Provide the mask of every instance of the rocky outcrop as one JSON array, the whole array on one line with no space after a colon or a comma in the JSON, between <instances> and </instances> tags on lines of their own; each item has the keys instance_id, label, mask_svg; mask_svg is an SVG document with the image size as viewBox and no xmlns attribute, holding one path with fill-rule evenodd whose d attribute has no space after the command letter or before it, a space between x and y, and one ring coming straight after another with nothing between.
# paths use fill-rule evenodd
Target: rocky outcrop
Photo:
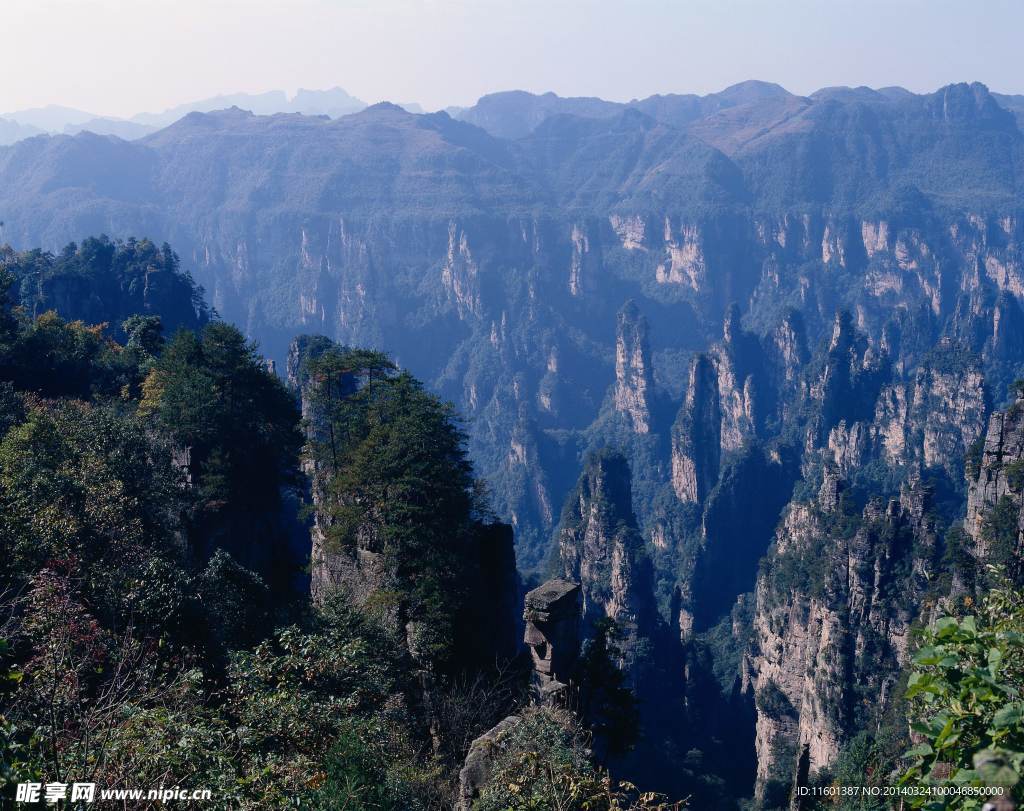
<instances>
[{"instance_id":1,"label":"rocky outcrop","mask_svg":"<svg viewBox=\"0 0 1024 811\"><path fill-rule=\"evenodd\" d=\"M342 589L356 605L363 605L377 593L393 589L395 584L394 575L385 564L381 542L369 524L361 530L356 548L344 551L336 549L329 541L330 519L323 507L326 498L327 472L320 469L314 457L308 454L302 463L308 478L311 500L314 507L311 526L310 587L314 603L320 604L335 591ZM320 394L319 383L309 374L309 364L334 346L333 342L321 336L302 335L294 338L289 347L286 366L286 381L299 401L308 442L317 443L326 441L328 428L318 399ZM357 391L358 382L353 375L343 375L337 383L339 396L347 396ZM384 620L394 630L398 630L401 621L396 607L384 612Z\"/></svg>"},{"instance_id":2,"label":"rocky outcrop","mask_svg":"<svg viewBox=\"0 0 1024 811\"><path fill-rule=\"evenodd\" d=\"M618 314L615 350L615 369L614 408L627 417L634 431L639 434L647 434L651 429L651 399L653 392L653 379L647 333L647 323L634 301L629 301Z\"/></svg>"},{"instance_id":3,"label":"rocky outcrop","mask_svg":"<svg viewBox=\"0 0 1024 811\"><path fill-rule=\"evenodd\" d=\"M579 584L560 579L552 579L527 593L524 600L525 642L531 653L532 665L533 701L538 704L565 705L570 703L568 692L580 652L581 589ZM510 715L472 742L459 775L459 789L454 811L469 811L490 779L496 754L506 737L522 723L522 716Z\"/></svg>"},{"instance_id":4,"label":"rocky outcrop","mask_svg":"<svg viewBox=\"0 0 1024 811\"><path fill-rule=\"evenodd\" d=\"M449 238L447 256L441 272L441 282L451 302L455 305L459 318L465 320L472 317L480 317L482 312L480 285L480 268L470 248L466 231L460 228L454 222L449 225Z\"/></svg>"},{"instance_id":5,"label":"rocky outcrop","mask_svg":"<svg viewBox=\"0 0 1024 811\"><path fill-rule=\"evenodd\" d=\"M625 637L623 648L627 655L645 629L650 628L652 590L650 565L632 508L632 489L629 465L621 455L607 450L588 457L575 491L564 508L558 538L558 546L563 574L566 579L581 584L584 633L600 618L605 617L617 622Z\"/></svg>"},{"instance_id":6,"label":"rocky outcrop","mask_svg":"<svg viewBox=\"0 0 1024 811\"><path fill-rule=\"evenodd\" d=\"M857 421L848 426L845 420L841 420L830 430L827 442L827 453L840 472L845 476L850 475L862 466L875 454L876 440L874 427L862 421Z\"/></svg>"},{"instance_id":7,"label":"rocky outcrop","mask_svg":"<svg viewBox=\"0 0 1024 811\"><path fill-rule=\"evenodd\" d=\"M505 718L491 729L481 735L472 742L463 766L459 774L459 792L454 811L471 811L474 800L478 799L482 790L486 787L494 765L495 750L501 745L502 741L522 723L522 718L516 715L512 715Z\"/></svg>"},{"instance_id":8,"label":"rocky outcrop","mask_svg":"<svg viewBox=\"0 0 1024 811\"><path fill-rule=\"evenodd\" d=\"M512 530L508 525L477 523L473 529L473 538L465 549L466 593L466 616L453 618L453 625L461 635L461 647L467 669L513 659L518 649L516 613L519 591ZM357 543L353 549L341 549L331 542L322 510L315 509L310 560L311 593L314 603L321 603L339 591L356 607L370 607L384 624L407 640L412 654L417 657L416 642L420 629L407 620L405 605L391 598L400 591L397 571L385 556L377 529L369 523L357 532Z\"/></svg>"},{"instance_id":9,"label":"rocky outcrop","mask_svg":"<svg viewBox=\"0 0 1024 811\"><path fill-rule=\"evenodd\" d=\"M798 311L789 311L771 335L771 347L773 351L774 366L781 371L782 381L785 383L778 388L794 387L798 384L810 357L807 341L806 327L803 319Z\"/></svg>"},{"instance_id":10,"label":"rocky outcrop","mask_svg":"<svg viewBox=\"0 0 1024 811\"><path fill-rule=\"evenodd\" d=\"M996 396L1024 358L1024 220L1019 216L1020 174L1012 175L1021 136L982 88L964 86L933 96L849 106L839 99L786 101L801 107L785 126L758 126L744 111L701 121L698 133L724 152L638 114L600 122L561 117L512 145L443 115L412 116L386 105L332 122L306 116L268 118L228 112L193 116L137 145L94 138L35 139L5 153L0 163L5 240L55 250L97 222L121 232L174 236L218 311L280 361L296 328L317 329L346 344L381 346L466 416L470 451L482 477L493 483L494 510L514 526L523 568L539 567L585 451L604 442L603 422L634 464L635 502L603 526L572 511L562 543L590 616L639 617L649 597L631 525L651 537L661 598L675 591L683 636L713 630L751 589L801 461L825 448L839 472L876 492L919 467L959 480L959 459L985 425L983 369ZM344 557L330 550L319 510L313 526L315 595L345 581L360 600L390 586L371 531ZM986 558L982 525L997 503L1015 496L1002 449L974 477L968 530ZM150 307L166 277L145 269L125 287L135 309ZM43 293L89 319L99 312L73 279ZM943 334L973 357L962 369L946 368L927 356ZM716 431L710 375L688 376L686 362L703 351L711 362L721 421ZM840 508L841 494L830 486L818 498L825 513ZM663 392L686 427L670 436ZM508 530L494 532L494 559L507 559ZM989 444L998 449L1013 439L1003 424ZM916 191L921 166L929 166L928 192ZM820 602L822 629L839 609ZM805 706L834 706L817 692ZM303 400L311 431L317 417Z\"/></svg>"},{"instance_id":11,"label":"rocky outcrop","mask_svg":"<svg viewBox=\"0 0 1024 811\"><path fill-rule=\"evenodd\" d=\"M335 549L329 541L330 519L323 507L326 498L327 472L320 469L313 455L306 455L302 463L309 482L309 495L314 508L311 522L310 587L314 603L320 604L334 591L342 589L356 605L364 605L376 593L389 590L394 586L394 577L385 564L381 542L368 524L361 532L357 548L343 552ZM324 336L301 335L296 337L289 346L285 374L287 383L299 402L307 440L312 444L326 441L328 428L319 401L320 391L318 382L309 373L309 364L336 345ZM353 375L344 375L337 381L338 395L344 397L357 391L358 383ZM386 623L394 630L399 630L400 618L396 607L383 613Z\"/></svg>"},{"instance_id":12,"label":"rocky outcrop","mask_svg":"<svg viewBox=\"0 0 1024 811\"><path fill-rule=\"evenodd\" d=\"M480 475L496 483L493 506L506 521L516 512L523 545L539 547L552 532L543 510L533 508L533 483L503 474L511 424L520 417L512 385L540 430L581 431L598 417L617 350L608 317L630 297L659 329L652 359L707 351L729 302L741 302L747 326L786 357L781 377L791 379L801 357L792 322L773 339L780 313L796 307L805 326L807 346L818 346L836 309L846 308L873 342L894 312L926 310L934 319L934 335L953 334L987 358L1019 363L1024 228L1012 155L998 152L997 143L1020 144L1012 119L984 118L984 132L973 132L971 120L946 121L946 99L966 92L988 98L985 89L948 88L933 97L894 100L861 117L852 99L787 100L809 108L786 120L799 126L754 125L746 115L722 116L721 100L650 99L627 116L573 123L551 120L517 146L444 116L415 116L385 104L331 122L311 116L269 117L226 111L191 116L141 144L86 137L28 140L6 150L0 165L5 241L54 251L94 227L176 240L187 264L223 318L237 324L280 364L295 331L316 329L345 344L383 347L466 415ZM725 450L741 446L748 423L762 430L776 410L732 363L720 363ZM689 104L713 150L674 129L653 124L645 113ZM571 400L538 385L549 362L551 335L563 338L558 373ZM85 318L96 312L70 278L54 295ZM646 428L641 387L628 385L621 403ZM151 301L162 275L146 272L125 289ZM918 165L941 167L927 193L915 191ZM677 397L685 388L685 367L660 371ZM820 448L838 419L825 426L815 444ZM836 213L872 208L870 218ZM933 201L964 201L960 212ZM561 503L565 490L552 490L550 503ZM857 136L835 138L835 125ZM793 139L798 148L780 148L781 138ZM550 481L556 465L541 461Z\"/></svg>"},{"instance_id":13,"label":"rocky outcrop","mask_svg":"<svg viewBox=\"0 0 1024 811\"><path fill-rule=\"evenodd\" d=\"M972 543L973 556L980 562L999 562L1004 564L1024 558L1024 505L1021 500L1024 489L1024 397L1020 397L1007 411L992 413L980 452L968 465L969 486L967 500L967 511L964 528ZM1000 534L1007 536L1002 538L993 537L998 533L986 526L997 507L1002 512ZM1016 525L1016 538L1010 537Z\"/></svg>"},{"instance_id":14,"label":"rocky outcrop","mask_svg":"<svg viewBox=\"0 0 1024 811\"><path fill-rule=\"evenodd\" d=\"M871 418L849 422L843 418L830 429L827 442L828 453L845 476L872 461L882 461L894 467L923 468L943 468L952 481L959 479L965 454L984 430L988 399L983 373L977 363L957 352L948 342L943 342L932 355L932 359L915 369L909 380L896 379L879 390Z\"/></svg>"},{"instance_id":15,"label":"rocky outcrop","mask_svg":"<svg viewBox=\"0 0 1024 811\"><path fill-rule=\"evenodd\" d=\"M571 704L570 685L574 678L581 645L580 629L582 592L579 584L555 578L525 594L523 617L525 624L524 640L530 651L532 663L533 703L551 706L567 706ZM469 811L490 779L496 754L506 737L522 723L522 716L510 715L472 742L459 776L459 789L454 811Z\"/></svg>"},{"instance_id":16,"label":"rocky outcrop","mask_svg":"<svg viewBox=\"0 0 1024 811\"><path fill-rule=\"evenodd\" d=\"M624 249L629 250L644 250L646 239L646 222L640 215L622 216L613 213L609 218L609 222L614 233Z\"/></svg>"},{"instance_id":17,"label":"rocky outcrop","mask_svg":"<svg viewBox=\"0 0 1024 811\"><path fill-rule=\"evenodd\" d=\"M1017 297L1003 292L998 296L992 311L992 335L986 355L997 361L1004 361L1012 359L1024 343L1024 312Z\"/></svg>"},{"instance_id":18,"label":"rocky outcrop","mask_svg":"<svg viewBox=\"0 0 1024 811\"><path fill-rule=\"evenodd\" d=\"M332 536L333 524L329 486L333 470L322 468L315 454L308 454L304 461L313 509L311 526L310 589L313 602L318 605L339 592L356 608L369 608L385 626L404 639L412 657L420 660L419 641L424 629L409 618L408 606L395 596L403 593L397 562L385 552L384 530L373 509L354 530L354 543L339 544ZM465 515L464 524L451 528L460 557L456 564L464 581L460 583L462 610L450 622L462 660L457 666L469 671L512 659L519 650L517 606L520 592L512 527L499 522L490 523ZM310 446L327 443L330 426L324 414L324 385L331 385L330 397L337 399L353 396L365 381L346 372L326 383L310 375L310 362L338 345L321 336L299 336L290 345L286 374L290 386L300 400L304 429Z\"/></svg>"},{"instance_id":19,"label":"rocky outcrop","mask_svg":"<svg viewBox=\"0 0 1024 811\"><path fill-rule=\"evenodd\" d=\"M664 223L665 261L658 265L655 272L656 281L661 284L683 284L698 293L706 287L707 263L703 247L703 236L699 227L694 224L683 224L677 229L673 229L671 219L667 216Z\"/></svg>"},{"instance_id":20,"label":"rocky outcrop","mask_svg":"<svg viewBox=\"0 0 1024 811\"><path fill-rule=\"evenodd\" d=\"M704 631L728 614L739 596L753 589L760 560L768 549L780 514L791 496L793 484L800 472L793 449L785 446L766 448L754 445L742 450L724 466L719 482L706 502L701 527L703 542L697 554L692 573L688 600L682 604L679 619L681 636L686 639L692 631Z\"/></svg>"},{"instance_id":21,"label":"rocky outcrop","mask_svg":"<svg viewBox=\"0 0 1024 811\"><path fill-rule=\"evenodd\" d=\"M571 296L577 298L595 293L600 291L601 248L599 240L592 240L586 225L573 223L570 233L570 240L572 245L568 280L568 291Z\"/></svg>"},{"instance_id":22,"label":"rocky outcrop","mask_svg":"<svg viewBox=\"0 0 1024 811\"><path fill-rule=\"evenodd\" d=\"M820 447L827 443L830 431L843 420L849 425L859 420L868 420L872 413L881 388L890 375L889 360L869 343L864 335L858 331L849 312L841 311L835 315L825 354L811 370L807 395L815 413L807 428L807 448Z\"/></svg>"},{"instance_id":23,"label":"rocky outcrop","mask_svg":"<svg viewBox=\"0 0 1024 811\"><path fill-rule=\"evenodd\" d=\"M930 363L917 369L912 380L905 383L895 383L884 388L876 405L872 428L876 433L884 457L892 464L919 464L925 467L945 467L951 478L959 479L965 453L983 431L987 404L987 398L982 371L974 362L958 358L950 345L946 343L938 348L936 354L949 353L944 362Z\"/></svg>"},{"instance_id":24,"label":"rocky outcrop","mask_svg":"<svg viewBox=\"0 0 1024 811\"><path fill-rule=\"evenodd\" d=\"M743 329L739 308L733 304L727 311L724 318L722 341L711 348L710 353L716 370L722 421L720 436L723 451L739 450L747 440L757 437L771 398L768 391L767 368L766 358L757 337Z\"/></svg>"},{"instance_id":25,"label":"rocky outcrop","mask_svg":"<svg viewBox=\"0 0 1024 811\"><path fill-rule=\"evenodd\" d=\"M524 604L525 642L530 650L533 667L533 685L541 701L559 701L571 680L580 650L580 628L582 592L579 584L560 579L554 579L527 593Z\"/></svg>"},{"instance_id":26,"label":"rocky outcrop","mask_svg":"<svg viewBox=\"0 0 1024 811\"><path fill-rule=\"evenodd\" d=\"M755 594L754 638L744 663L746 685L754 691L756 707L757 794L761 802L783 791L802 758L810 774L830 765L853 732L869 723L863 714L880 718L893 694L901 667L908 663L910 627L919 608L919 599L934 572L937 539L926 492L917 484L906 485L898 500L870 502L859 515L844 503L843 482L833 470L825 469L817 499L790 504L757 582Z\"/></svg>"},{"instance_id":27,"label":"rocky outcrop","mask_svg":"<svg viewBox=\"0 0 1024 811\"><path fill-rule=\"evenodd\" d=\"M672 486L680 501L702 504L718 478L721 453L721 413L716 370L708 356L703 354L696 357L691 364L689 382L684 403L672 431Z\"/></svg>"}]
</instances>

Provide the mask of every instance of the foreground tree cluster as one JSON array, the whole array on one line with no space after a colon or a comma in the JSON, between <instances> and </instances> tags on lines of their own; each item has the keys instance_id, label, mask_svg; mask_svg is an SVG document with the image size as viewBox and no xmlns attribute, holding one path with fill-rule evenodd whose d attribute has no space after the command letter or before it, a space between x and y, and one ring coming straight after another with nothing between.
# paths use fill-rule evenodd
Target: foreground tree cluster
<instances>
[{"instance_id":1,"label":"foreground tree cluster","mask_svg":"<svg viewBox=\"0 0 1024 811\"><path fill-rule=\"evenodd\" d=\"M323 516L334 548L341 549L372 526L396 575L391 599L405 613L397 626L382 602L355 607L342 591L311 604L306 573L302 419L296 399L238 330L213 318L169 248L95 240L58 255L6 252L0 265L0 713L0 789L6 798L18 782L94 782L101 786L198 787L210 788L219 807L393 809L450 808L468 743L522 700L525 683L515 665L479 661L486 645L467 605L477 587L468 551L490 519L453 412L380 355L332 347L310 363L320 426L305 447L305 463L324 472ZM547 768L521 772L515 761L548 756L525 740L503 763L514 770L517 796L500 807L552 807L544 785L553 779L569 793L561 808L616 808L646 801L600 772L590 759L586 733L572 715L536 710L530 716L560 753ZM49 279L93 274L131 297L133 283L156 273L171 291L165 306L193 305L194 322L166 335L160 315L145 303L118 323L92 325L27 305Z\"/></svg>"}]
</instances>

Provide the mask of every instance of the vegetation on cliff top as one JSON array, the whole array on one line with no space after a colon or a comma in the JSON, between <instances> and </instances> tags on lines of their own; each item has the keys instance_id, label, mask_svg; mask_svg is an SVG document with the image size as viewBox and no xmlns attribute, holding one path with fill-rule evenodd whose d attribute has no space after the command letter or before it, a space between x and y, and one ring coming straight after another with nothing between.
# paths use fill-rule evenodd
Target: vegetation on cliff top
<instances>
[{"instance_id":1,"label":"vegetation on cliff top","mask_svg":"<svg viewBox=\"0 0 1024 811\"><path fill-rule=\"evenodd\" d=\"M17 252L6 246L0 249L0 266L14 275L16 300L33 317L50 310L58 310L63 318L94 323L108 321L115 336L122 339L126 337L122 322L133 316L159 315L169 334L180 328L200 329L213 315L203 297L203 291L182 268L180 259L167 243L159 246L147 239L112 240L104 236L87 238L79 244L71 242L56 254L36 249Z\"/></svg>"},{"instance_id":2,"label":"vegetation on cliff top","mask_svg":"<svg viewBox=\"0 0 1024 811\"><path fill-rule=\"evenodd\" d=\"M300 443L298 406L250 343L232 326L215 321L165 340L156 314L126 318L116 342L104 327L66 321L52 311L33 316L10 295L14 274L0 268L0 554L0 743L3 797L21 780L96 782L105 786L177 784L210 787L219 806L238 808L291 807L296 797L312 808L436 808L452 795L453 763L436 757L408 653L389 633L342 603L332 602L315 611L295 588L296 562L288 549L282 495L297 485ZM404 376L380 413L425 441L458 434L444 406L420 398L416 382ZM450 721L435 725L446 736ZM443 705L463 703L453 695Z\"/></svg>"},{"instance_id":3,"label":"vegetation on cliff top","mask_svg":"<svg viewBox=\"0 0 1024 811\"><path fill-rule=\"evenodd\" d=\"M377 352L345 351L325 345L304 371L314 377L327 431L309 443L310 461L329 473L331 541L344 547L371 526L398 575L408 616L426 628L417 650L372 612L356 610L338 593L315 608L295 583L300 574L289 540L288 509L300 490L301 419L294 399L236 327L214 320L165 338L159 315L149 311L125 317L115 339L107 326L66 320L50 310L35 316L10 293L15 274L0 267L0 558L0 793L6 798L18 781L91 781L103 786L172 785L209 787L219 807L254 809L294 807L414 810L450 808L467 743L497 721L517 694L511 676L483 677L461 662L474 640L464 626L472 617L477 558L470 554L489 515L465 453L464 437L452 409ZM576 783L598 774L586 760L563 775ZM115 246L87 241L90 250L107 245L115 257L146 243ZM424 663L437 667L427 704ZM618 682L595 679L595 690L615 690Z\"/></svg>"},{"instance_id":4,"label":"vegetation on cliff top","mask_svg":"<svg viewBox=\"0 0 1024 811\"><path fill-rule=\"evenodd\" d=\"M471 601L483 521L490 517L481 487L475 479L465 448L465 436L450 405L424 390L419 382L378 353L332 347L308 362L305 371L314 384L309 388L315 428L309 452L325 485L320 510L329 546L352 555L361 546L382 554L387 570L395 574L394 588L404 623L417 623L416 646L423 659L448 672L456 670L460 659L474 660L466 630L478 606Z\"/></svg>"}]
</instances>

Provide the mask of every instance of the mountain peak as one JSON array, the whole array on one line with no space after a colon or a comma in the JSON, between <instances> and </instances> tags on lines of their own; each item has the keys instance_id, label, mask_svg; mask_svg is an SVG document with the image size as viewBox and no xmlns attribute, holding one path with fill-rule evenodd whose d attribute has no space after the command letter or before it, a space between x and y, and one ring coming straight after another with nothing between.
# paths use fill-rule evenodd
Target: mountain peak
<instances>
[{"instance_id":1,"label":"mountain peak","mask_svg":"<svg viewBox=\"0 0 1024 811\"><path fill-rule=\"evenodd\" d=\"M846 103L851 102L882 102L893 101L894 97L883 93L864 85L856 87L842 86L834 86L822 88L811 94L810 98L816 101L825 101L832 100Z\"/></svg>"},{"instance_id":2,"label":"mountain peak","mask_svg":"<svg viewBox=\"0 0 1024 811\"><path fill-rule=\"evenodd\" d=\"M227 123L240 121L255 117L252 112L233 105L226 108L204 112L194 111L187 114L183 120L192 122L209 121L214 121Z\"/></svg>"},{"instance_id":3,"label":"mountain peak","mask_svg":"<svg viewBox=\"0 0 1024 811\"><path fill-rule=\"evenodd\" d=\"M794 95L780 85L774 83L751 79L734 84L715 94L709 94L722 99L732 101L738 104L789 98Z\"/></svg>"},{"instance_id":4,"label":"mountain peak","mask_svg":"<svg viewBox=\"0 0 1024 811\"><path fill-rule=\"evenodd\" d=\"M405 115L409 115L409 113L400 105L387 101L381 101L366 108L362 113L388 112L399 113Z\"/></svg>"},{"instance_id":5,"label":"mountain peak","mask_svg":"<svg viewBox=\"0 0 1024 811\"><path fill-rule=\"evenodd\" d=\"M1014 125L1014 117L1000 106L989 90L987 86L979 82L965 83L948 84L925 98L927 107L932 117L946 122L977 125L984 123L1000 126Z\"/></svg>"},{"instance_id":6,"label":"mountain peak","mask_svg":"<svg viewBox=\"0 0 1024 811\"><path fill-rule=\"evenodd\" d=\"M557 115L567 114L584 118L610 118L622 109L622 105L593 97L561 97L552 92L539 95L520 90L512 90L482 96L475 106L459 113L458 118L481 127L495 136L512 139L522 138L530 134L547 119Z\"/></svg>"}]
</instances>

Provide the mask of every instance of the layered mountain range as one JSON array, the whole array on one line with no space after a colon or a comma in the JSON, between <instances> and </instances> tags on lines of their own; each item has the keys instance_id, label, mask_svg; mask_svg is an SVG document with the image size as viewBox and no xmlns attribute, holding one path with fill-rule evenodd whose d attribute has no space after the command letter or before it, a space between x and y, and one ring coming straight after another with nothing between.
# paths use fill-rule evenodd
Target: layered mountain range
<instances>
[{"instance_id":1,"label":"layered mountain range","mask_svg":"<svg viewBox=\"0 0 1024 811\"><path fill-rule=\"evenodd\" d=\"M322 333L340 343L383 348L464 414L475 468L490 485L492 507L513 526L519 567L581 581L585 623L607 616L625 628L622 661L640 695L668 709L642 715L647 732L635 762L687 764L658 783L719 800L752 792L769 808L799 775L829 768L856 733L879 725L907 660L908 633L928 599L968 577L947 567L947 530L967 517L965 555L985 562L984 517L1013 490L991 461L1013 451L1017 411L999 416L1024 365L1023 144L1020 97L997 96L980 84L955 84L923 96L898 89L832 88L799 98L774 85L750 82L707 97L663 96L625 104L514 93L490 95L468 110L419 116L387 103L335 119L289 114L259 116L237 109L192 114L133 143L92 134L31 139L0 150L0 240L54 250L86 234L143 235L173 243L216 309L282 362L296 333Z\"/></svg>"},{"instance_id":2,"label":"layered mountain range","mask_svg":"<svg viewBox=\"0 0 1024 811\"><path fill-rule=\"evenodd\" d=\"M191 112L208 112L236 106L259 115L290 113L335 117L360 111L366 107L365 103L351 96L338 86L327 90L312 90L300 89L292 96L280 90L254 94L244 93L220 95L175 106L158 113L140 113L128 118L101 116L77 109L54 105L0 114L0 145L6 145L41 134L77 134L85 131L100 135L111 135L127 140L135 140L173 123ZM414 112L423 112L417 104L403 105Z\"/></svg>"}]
</instances>

